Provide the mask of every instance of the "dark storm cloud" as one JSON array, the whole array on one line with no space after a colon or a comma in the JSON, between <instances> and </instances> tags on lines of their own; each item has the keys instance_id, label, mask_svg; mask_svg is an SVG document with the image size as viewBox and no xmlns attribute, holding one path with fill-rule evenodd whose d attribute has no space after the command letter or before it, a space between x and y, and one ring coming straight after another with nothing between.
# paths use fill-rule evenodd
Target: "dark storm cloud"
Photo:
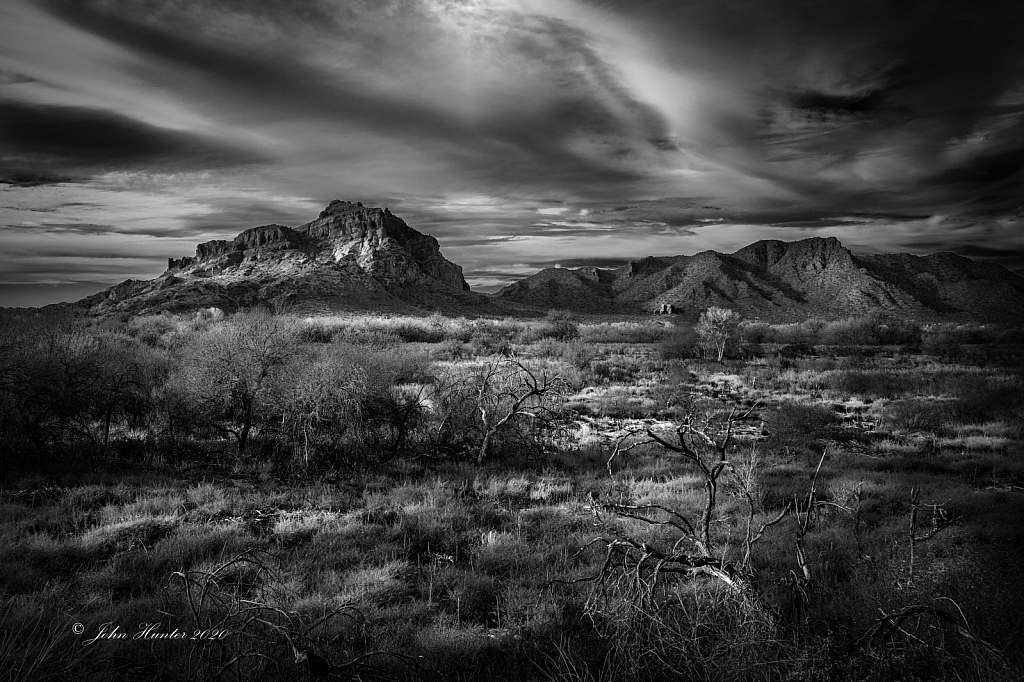
<instances>
[{"instance_id":1,"label":"dark storm cloud","mask_svg":"<svg viewBox=\"0 0 1024 682\"><path fill-rule=\"evenodd\" d=\"M69 176L35 172L0 171L0 184L5 184L17 187L35 187L49 185L63 184L76 181L75 179Z\"/></svg>"},{"instance_id":2,"label":"dark storm cloud","mask_svg":"<svg viewBox=\"0 0 1024 682\"><path fill-rule=\"evenodd\" d=\"M0 69L0 85L14 85L37 82L37 80L25 74L19 73L17 72Z\"/></svg>"},{"instance_id":3,"label":"dark storm cloud","mask_svg":"<svg viewBox=\"0 0 1024 682\"><path fill-rule=\"evenodd\" d=\"M80 107L42 105L0 99L0 166L51 166L63 169L113 169L136 168L213 168L254 163L259 158L253 152L230 147L214 139L187 132L156 127L114 112ZM51 184L57 181L55 176L44 173L15 173L10 176L18 184Z\"/></svg>"},{"instance_id":4,"label":"dark storm cloud","mask_svg":"<svg viewBox=\"0 0 1024 682\"><path fill-rule=\"evenodd\" d=\"M648 2L637 10L660 20L661 31L676 33L676 57L682 66L697 52L720 56L705 67L728 79L744 83L761 106L757 116L727 118L727 137L742 149L735 161L752 173L792 187L813 202L838 200L864 177L863 169L871 169L882 180L898 180L906 199L931 183L935 168L946 185L948 204L971 197L974 183L1016 171L1013 162L989 164L988 157L1000 155L1001 139L980 140L957 159L947 154L957 138L974 131L1020 127L1020 113L998 114L992 110L1005 96L1019 96L1024 74L1024 4L1008 1L977 4L950 0L925 3L892 3L883 0L847 3L761 2ZM828 172L816 182L806 181L817 170ZM943 202L927 192L921 203ZM1020 188L1000 188L1003 196ZM623 3L601 3L625 10ZM757 81L766 86L757 94ZM805 161L791 165L777 162Z\"/></svg>"},{"instance_id":5,"label":"dark storm cloud","mask_svg":"<svg viewBox=\"0 0 1024 682\"><path fill-rule=\"evenodd\" d=\"M1024 145L1018 148L1002 150L974 158L960 166L948 169L928 178L928 182L939 185L985 186L1012 179L1019 175L1024 166ZM1018 182L1017 189L1021 188Z\"/></svg>"}]
</instances>

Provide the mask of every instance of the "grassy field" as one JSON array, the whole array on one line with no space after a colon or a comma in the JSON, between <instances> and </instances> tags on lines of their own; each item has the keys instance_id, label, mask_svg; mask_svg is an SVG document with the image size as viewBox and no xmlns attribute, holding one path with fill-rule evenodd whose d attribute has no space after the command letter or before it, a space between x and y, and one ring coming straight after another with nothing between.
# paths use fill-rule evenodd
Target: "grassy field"
<instances>
[{"instance_id":1,"label":"grassy field","mask_svg":"<svg viewBox=\"0 0 1024 682\"><path fill-rule=\"evenodd\" d=\"M1024 676L1024 390L1020 336L1010 330L945 326L911 332L880 320L740 328L722 362L711 361L688 325L666 318L579 321L562 314L535 321L414 318L225 319L214 312L189 318L166 316L87 326L40 322L31 340L49 339L48 365L17 325L4 328L4 481L0 500L0 679L265 680L310 678L380 680L1018 680Z\"/></svg>"}]
</instances>

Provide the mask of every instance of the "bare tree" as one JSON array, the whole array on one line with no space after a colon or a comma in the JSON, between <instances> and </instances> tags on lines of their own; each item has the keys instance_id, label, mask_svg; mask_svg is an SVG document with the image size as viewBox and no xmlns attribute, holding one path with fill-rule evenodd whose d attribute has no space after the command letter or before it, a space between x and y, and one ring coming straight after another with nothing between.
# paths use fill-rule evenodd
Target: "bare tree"
<instances>
[{"instance_id":1,"label":"bare tree","mask_svg":"<svg viewBox=\"0 0 1024 682\"><path fill-rule=\"evenodd\" d=\"M739 327L741 316L737 313L729 309L712 306L702 313L696 327L697 334L707 344L713 347L717 355L717 361L722 362L727 344L736 337Z\"/></svg>"},{"instance_id":2,"label":"bare tree","mask_svg":"<svg viewBox=\"0 0 1024 682\"><path fill-rule=\"evenodd\" d=\"M196 415L215 428L234 437L240 454L245 452L251 431L268 412L275 388L275 380L282 369L297 352L295 326L291 320L262 309L237 314L227 321L212 327L186 350L183 369L178 381L193 404Z\"/></svg>"},{"instance_id":3,"label":"bare tree","mask_svg":"<svg viewBox=\"0 0 1024 682\"><path fill-rule=\"evenodd\" d=\"M621 439L609 459L609 471L613 458L629 450L646 444L655 444L697 468L703 483L703 508L696 519L691 519L686 513L657 504L631 505L609 503L593 506L599 526L613 537L596 538L593 543L604 543L608 551L602 570L592 578L603 582L611 571L621 570L630 575L650 593L662 574L710 575L737 589L744 588L751 550L768 528L778 523L789 511L789 506L755 531L753 522L755 501L749 485L744 496L751 506L744 546L744 556L739 567L717 555L713 531L720 485L724 474L738 475L730 460L736 424L750 417L756 405L741 413L734 409L721 421L716 422L713 413L699 419L693 405L671 435L648 428L643 433L633 432ZM670 526L680 533L671 548L660 548L631 537L603 521L600 510L653 525Z\"/></svg>"},{"instance_id":4,"label":"bare tree","mask_svg":"<svg viewBox=\"0 0 1024 682\"><path fill-rule=\"evenodd\" d=\"M913 587L915 578L915 571L916 545L931 539L940 532L947 529L957 523L960 519L959 513L946 510L943 504L930 504L925 506L931 507L932 512L929 527L923 533L918 533L919 528L918 523L919 511L921 506L920 497L920 488L912 487L911 492L911 515L908 534L909 544L908 578L907 587Z\"/></svg>"},{"instance_id":5,"label":"bare tree","mask_svg":"<svg viewBox=\"0 0 1024 682\"><path fill-rule=\"evenodd\" d=\"M569 384L559 375L551 375L545 370L536 371L528 367L512 354L488 361L474 379L476 390L476 404L484 431L478 452L477 463L481 464L489 456L495 437L505 428L518 425L524 425L530 428L547 426L554 417L559 398L565 394Z\"/></svg>"}]
</instances>

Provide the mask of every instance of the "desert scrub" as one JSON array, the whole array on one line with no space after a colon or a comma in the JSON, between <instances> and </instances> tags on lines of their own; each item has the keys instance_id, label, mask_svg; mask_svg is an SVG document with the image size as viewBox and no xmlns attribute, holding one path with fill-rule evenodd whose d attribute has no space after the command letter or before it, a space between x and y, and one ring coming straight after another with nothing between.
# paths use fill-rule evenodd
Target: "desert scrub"
<instances>
[{"instance_id":1,"label":"desert scrub","mask_svg":"<svg viewBox=\"0 0 1024 682\"><path fill-rule=\"evenodd\" d=\"M581 340L590 344L653 344L661 341L672 328L658 324L618 322L613 323L581 324L579 330Z\"/></svg>"},{"instance_id":2,"label":"desert scrub","mask_svg":"<svg viewBox=\"0 0 1024 682\"><path fill-rule=\"evenodd\" d=\"M767 432L766 446L772 450L802 452L810 450L819 450L823 445L823 441L834 437L838 434L839 419L835 412L825 405L806 403L784 402L765 412L764 421Z\"/></svg>"}]
</instances>

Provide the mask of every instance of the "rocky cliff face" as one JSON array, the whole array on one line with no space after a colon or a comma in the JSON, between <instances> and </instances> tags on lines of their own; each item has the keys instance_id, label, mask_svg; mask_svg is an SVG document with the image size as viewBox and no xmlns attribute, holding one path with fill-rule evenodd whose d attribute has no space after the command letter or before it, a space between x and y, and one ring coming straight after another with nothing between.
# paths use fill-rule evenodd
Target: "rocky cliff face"
<instances>
[{"instance_id":1,"label":"rocky cliff face","mask_svg":"<svg viewBox=\"0 0 1024 682\"><path fill-rule=\"evenodd\" d=\"M231 240L215 240L197 245L195 256L169 260L167 271L155 280L126 282L79 302L99 314L114 312L146 313L216 306L231 310L250 305L276 303L295 309L313 311L370 310L414 312L419 309L475 309L489 304L485 297L471 293L459 266L442 257L437 239L413 229L385 208L365 207L361 204L334 200L313 221L294 227L273 224L247 229Z\"/></svg>"},{"instance_id":2,"label":"rocky cliff face","mask_svg":"<svg viewBox=\"0 0 1024 682\"><path fill-rule=\"evenodd\" d=\"M405 279L412 271L403 268L403 255L412 259L423 273L455 289L469 291L468 285L464 280L461 267L442 257L437 240L413 229L386 209L364 207L360 204L335 200L314 220L295 230L314 242L333 246L335 259L340 260L353 254L360 266L386 279Z\"/></svg>"},{"instance_id":3,"label":"rocky cliff face","mask_svg":"<svg viewBox=\"0 0 1024 682\"><path fill-rule=\"evenodd\" d=\"M993 263L980 263L948 252L922 257L905 254L855 256L835 238L814 238L793 242L762 240L728 255L709 250L692 256L647 257L613 270L582 269L578 270L548 269L505 288L497 295L503 300L543 308L563 308L585 312L654 312L671 305L674 310L695 315L711 305L733 308L749 317L778 321L800 320L812 317L835 319L877 311L929 320L1024 321L1024 279Z\"/></svg>"}]
</instances>

